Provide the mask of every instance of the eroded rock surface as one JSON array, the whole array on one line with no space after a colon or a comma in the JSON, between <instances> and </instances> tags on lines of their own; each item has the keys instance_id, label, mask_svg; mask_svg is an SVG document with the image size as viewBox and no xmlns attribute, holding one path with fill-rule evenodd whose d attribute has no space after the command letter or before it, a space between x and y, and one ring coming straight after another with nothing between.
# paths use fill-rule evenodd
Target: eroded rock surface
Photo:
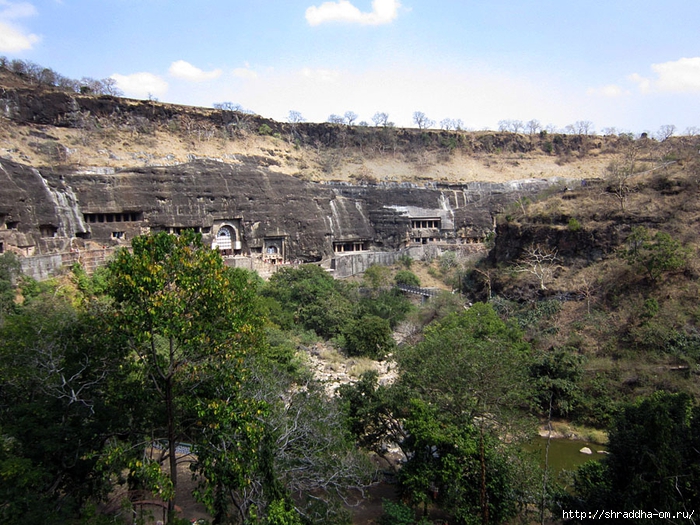
<instances>
[{"instance_id":1,"label":"eroded rock surface","mask_svg":"<svg viewBox=\"0 0 700 525\"><path fill-rule=\"evenodd\" d=\"M552 181L536 180L496 184L477 183L458 185L391 183L356 185L308 182L261 167L255 158L241 158L237 164L209 161L199 161L173 166L114 169L64 170L37 169L0 158L0 241L4 250L11 250L27 257L100 247L113 247L128 244L134 236L153 231L177 232L190 228L202 233L206 241L230 257L242 256L257 257L272 263L327 261L340 254L379 251L394 251L414 245L443 245L478 242L493 228L493 215L520 195L540 191Z\"/></svg>"}]
</instances>

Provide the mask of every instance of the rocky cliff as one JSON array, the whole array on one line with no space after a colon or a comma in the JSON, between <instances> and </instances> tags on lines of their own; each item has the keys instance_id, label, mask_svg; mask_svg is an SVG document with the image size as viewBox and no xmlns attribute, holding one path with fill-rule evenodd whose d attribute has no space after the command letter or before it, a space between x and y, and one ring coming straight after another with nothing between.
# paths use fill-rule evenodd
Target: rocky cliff
<instances>
[{"instance_id":1,"label":"rocky cliff","mask_svg":"<svg viewBox=\"0 0 700 525\"><path fill-rule=\"evenodd\" d=\"M518 199L565 180L569 182L599 173L612 139L577 136L402 129L320 123L279 123L247 112L191 107L77 93L39 85L0 69L0 251L13 251L25 257L49 257L77 253L108 253L108 249L129 244L133 236L154 231L178 232L188 228L201 232L205 240L231 260L246 257L272 264L295 261L329 261L344 254L389 252L424 245L445 247L482 241L494 228L496 214Z\"/></svg>"},{"instance_id":2,"label":"rocky cliff","mask_svg":"<svg viewBox=\"0 0 700 525\"><path fill-rule=\"evenodd\" d=\"M135 235L155 231L177 232L189 228L201 232L206 240L231 256L256 256L274 261L329 261L335 254L359 251L392 251L414 244L454 244L479 241L492 229L494 213L518 196L539 191L551 183L543 180L504 184L426 185L388 183L357 185L307 182L260 167L256 160L243 158L236 164L201 161L166 167L149 167L119 170L107 169L39 169L0 159L0 174L3 189L0 193L0 240L5 250L13 250L25 256L45 255L73 249L125 245Z\"/></svg>"}]
</instances>

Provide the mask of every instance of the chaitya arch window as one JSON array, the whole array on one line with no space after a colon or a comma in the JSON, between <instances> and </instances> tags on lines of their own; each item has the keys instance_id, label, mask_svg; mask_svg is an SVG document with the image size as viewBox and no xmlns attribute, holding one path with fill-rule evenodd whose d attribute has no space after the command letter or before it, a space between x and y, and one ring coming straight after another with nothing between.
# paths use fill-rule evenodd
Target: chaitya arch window
<instances>
[{"instance_id":1,"label":"chaitya arch window","mask_svg":"<svg viewBox=\"0 0 700 525\"><path fill-rule=\"evenodd\" d=\"M219 230L217 234L217 238L216 243L220 250L232 250L232 242L235 234L233 234L232 229L228 226L222 226Z\"/></svg>"}]
</instances>

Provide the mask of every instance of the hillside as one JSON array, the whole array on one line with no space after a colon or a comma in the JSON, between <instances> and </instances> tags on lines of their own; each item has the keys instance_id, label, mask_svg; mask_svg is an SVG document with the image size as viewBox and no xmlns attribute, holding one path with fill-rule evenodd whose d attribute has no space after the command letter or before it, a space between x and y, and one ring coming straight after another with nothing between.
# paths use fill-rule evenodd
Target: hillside
<instances>
[{"instance_id":1,"label":"hillside","mask_svg":"<svg viewBox=\"0 0 700 525\"><path fill-rule=\"evenodd\" d=\"M684 391L698 395L697 375L700 370L700 319L697 304L699 267L696 259L700 242L700 161L697 141L690 140L667 151L662 160L638 142L622 163L627 167L615 176L574 190L515 203L498 221L494 246L485 260L466 274L465 287L479 299L486 299L489 292L495 304L524 328L536 348L550 356L563 349L565 355L580 357L584 374L580 382L584 393L577 408L568 414L595 425L604 425L617 402L649 394L657 390Z\"/></svg>"},{"instance_id":2,"label":"hillside","mask_svg":"<svg viewBox=\"0 0 700 525\"><path fill-rule=\"evenodd\" d=\"M396 249L411 221L388 213L385 208L407 203L434 214L446 201L454 230L442 233L444 243L483 240L491 226L491 217L498 217L495 240L488 257L471 270L467 261L461 288L475 301L492 297L505 314L519 316L532 341L542 350L566 348L586 358L588 392L603 380L606 399L631 397L668 386L696 391L693 372L700 357L696 307L700 169L697 137L673 137L662 142L645 138L480 132L379 128L322 123L282 123L244 112L209 109L70 92L31 83L29 79L0 68L2 111L0 134L0 157L44 172L42 185L74 187L75 197L88 215L136 206L152 216L148 227L185 227L205 218L216 228L218 215L247 215L250 226L241 221L251 250L261 250L280 235L295 231L296 241L284 247L293 258L315 260L334 254L324 239L372 239L372 249ZM625 256L633 229L643 227L649 236L666 233L689 253L682 267L653 276ZM464 189L472 182L492 183L551 177L586 180L586 184L492 196ZM550 273L540 281L528 268L527 252L536 248L555 257ZM227 194L206 210L176 197L191 190L203 195ZM385 182L441 185L434 190L381 189ZM433 268L431 275L455 286L459 278ZM582 411L582 418L599 425L594 406ZM349 183L329 191L327 186L307 183L332 181ZM338 223L329 225L322 217L338 214ZM98 175L107 168L124 175ZM164 176L173 193L163 193ZM102 225L89 224L94 236ZM293 184L280 177L291 175L297 181ZM212 159L231 167L224 171ZM111 238L111 245L129 241ZM105 198L103 187L113 188ZM134 222L135 232L145 225Z\"/></svg>"},{"instance_id":3,"label":"hillside","mask_svg":"<svg viewBox=\"0 0 700 525\"><path fill-rule=\"evenodd\" d=\"M225 251L231 262L269 274L277 263L320 262L343 276L357 274L379 259L387 263L402 250L413 250L413 258L437 250L479 244L493 231L494 217L514 201L555 185L578 185L580 180L599 177L629 137L535 133L531 134L407 129L323 123L279 123L223 104L211 109L126 99L94 92L87 86L65 88L0 68L0 176L6 189L0 196L0 249L21 255L24 271L41 280L78 261L89 267L106 259L115 247L129 245L133 237L147 232L194 230L203 233L206 243Z\"/></svg>"},{"instance_id":4,"label":"hillside","mask_svg":"<svg viewBox=\"0 0 700 525\"><path fill-rule=\"evenodd\" d=\"M37 167L63 165L79 168L94 167L130 168L148 165L173 165L197 158L209 158L235 164L240 156L256 157L260 164L278 172L313 181L333 180L351 182L392 181L437 181L449 183L476 181L499 182L532 178L599 178L619 143L618 137L604 137L536 134L532 136L508 133L381 128L322 123L282 123L244 112L192 107L62 91L57 88L35 85L27 79L0 68L0 105L3 109L0 121L0 157Z\"/></svg>"}]
</instances>

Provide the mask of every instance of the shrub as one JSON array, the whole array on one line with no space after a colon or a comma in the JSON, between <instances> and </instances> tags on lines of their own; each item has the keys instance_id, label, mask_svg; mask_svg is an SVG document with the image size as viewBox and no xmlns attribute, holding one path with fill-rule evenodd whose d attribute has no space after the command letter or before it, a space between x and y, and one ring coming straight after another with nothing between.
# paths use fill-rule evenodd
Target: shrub
<instances>
[{"instance_id":1,"label":"shrub","mask_svg":"<svg viewBox=\"0 0 700 525\"><path fill-rule=\"evenodd\" d=\"M384 499L382 504L384 513L380 518L379 523L381 525L413 525L415 522L415 513L411 508L401 503L395 503L389 500Z\"/></svg>"},{"instance_id":2,"label":"shrub","mask_svg":"<svg viewBox=\"0 0 700 525\"><path fill-rule=\"evenodd\" d=\"M581 225L579 221L575 218L573 218L573 217L569 219L568 224L568 229L573 232L577 232L581 230Z\"/></svg>"},{"instance_id":3,"label":"shrub","mask_svg":"<svg viewBox=\"0 0 700 525\"><path fill-rule=\"evenodd\" d=\"M411 267L413 262L413 258L409 255L407 254L403 254L398 258L397 262L405 268L405 269L410 270Z\"/></svg>"},{"instance_id":4,"label":"shrub","mask_svg":"<svg viewBox=\"0 0 700 525\"><path fill-rule=\"evenodd\" d=\"M413 306L411 302L400 290L394 288L387 291L383 291L372 297L362 297L359 302L356 316L368 314L374 315L385 319L389 322L392 329L396 327L398 323L402 321L411 310Z\"/></svg>"},{"instance_id":5,"label":"shrub","mask_svg":"<svg viewBox=\"0 0 700 525\"><path fill-rule=\"evenodd\" d=\"M401 270L396 273L394 280L396 284L399 285L417 286L418 288L420 285L420 280L414 273L409 270Z\"/></svg>"},{"instance_id":6,"label":"shrub","mask_svg":"<svg viewBox=\"0 0 700 525\"><path fill-rule=\"evenodd\" d=\"M664 232L658 232L652 237L645 227L635 227L627 240L628 248L623 256L630 264L646 272L651 282L656 282L663 273L678 271L686 267L690 256L690 250L668 234Z\"/></svg>"},{"instance_id":7,"label":"shrub","mask_svg":"<svg viewBox=\"0 0 700 525\"><path fill-rule=\"evenodd\" d=\"M276 500L271 503L267 509L268 513L267 517L262 521L266 525L301 525L302 522L298 514L294 509L292 505L290 505L283 500Z\"/></svg>"},{"instance_id":8,"label":"shrub","mask_svg":"<svg viewBox=\"0 0 700 525\"><path fill-rule=\"evenodd\" d=\"M394 345L390 326L388 321L379 317L372 315L366 315L349 324L344 332L346 348L348 355L369 357L375 359L382 359L389 352L393 349Z\"/></svg>"},{"instance_id":9,"label":"shrub","mask_svg":"<svg viewBox=\"0 0 700 525\"><path fill-rule=\"evenodd\" d=\"M373 289L384 287L389 283L390 273L389 268L375 264L373 264L364 272L363 279L363 284Z\"/></svg>"},{"instance_id":10,"label":"shrub","mask_svg":"<svg viewBox=\"0 0 700 525\"><path fill-rule=\"evenodd\" d=\"M444 273L457 266L457 257L455 251L446 251L440 258L439 262L440 270Z\"/></svg>"}]
</instances>

